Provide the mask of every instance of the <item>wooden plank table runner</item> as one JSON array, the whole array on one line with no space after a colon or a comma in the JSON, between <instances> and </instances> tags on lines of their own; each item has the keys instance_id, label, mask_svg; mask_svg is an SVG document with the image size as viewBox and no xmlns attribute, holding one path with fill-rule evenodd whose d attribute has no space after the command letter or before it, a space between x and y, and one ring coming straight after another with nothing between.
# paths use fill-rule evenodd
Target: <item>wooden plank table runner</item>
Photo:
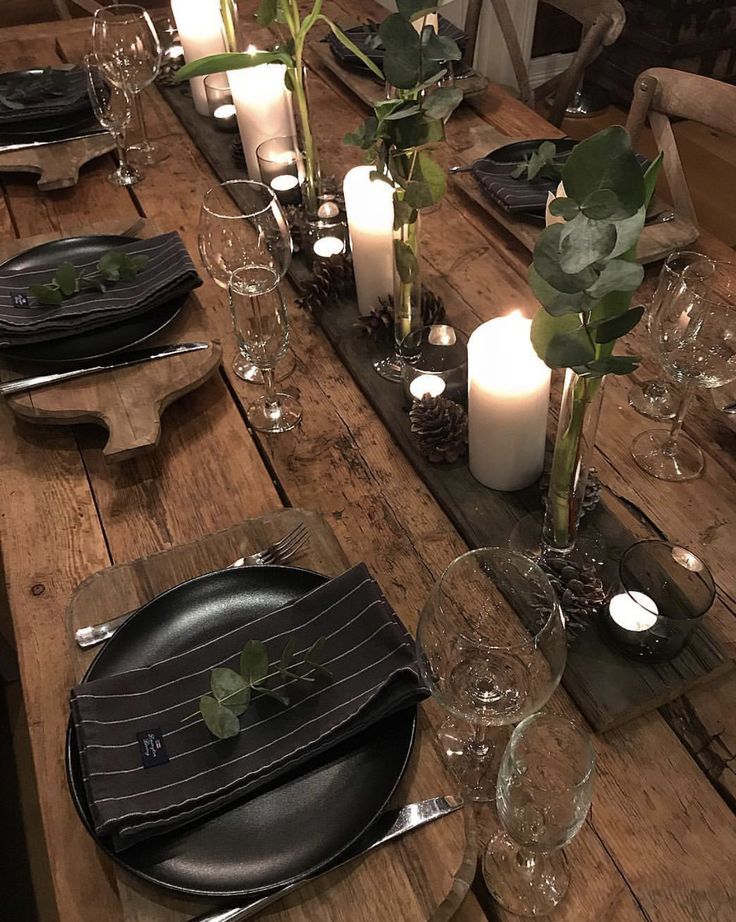
<instances>
[{"instance_id":1,"label":"wooden plank table runner","mask_svg":"<svg viewBox=\"0 0 736 922\"><path fill-rule=\"evenodd\" d=\"M140 453L153 450L161 437L161 416L171 403L200 386L218 368L221 357L220 342L210 341L208 348L125 369L115 370L56 384L12 397L7 401L13 412L32 422L49 425L70 425L91 423L104 426L109 435L103 453L107 461L126 461ZM194 291L179 315L158 334L146 342L145 346L198 340L207 341L202 304ZM138 219L134 223L114 221L80 229L79 234L152 237L162 232L154 222ZM0 262L35 246L67 235L56 233L0 243ZM21 376L15 371L1 373L5 381L34 372L24 369ZM46 373L48 368L38 368L38 373Z\"/></svg>"},{"instance_id":2,"label":"wooden plank table runner","mask_svg":"<svg viewBox=\"0 0 736 922\"><path fill-rule=\"evenodd\" d=\"M277 922L302 922L304 907L319 901L320 905L351 906L350 922L371 922L390 918L388 906L406 922L449 919L466 894L475 872L476 846L472 811L468 808L434 822L348 866L303 887L258 917ZM311 539L292 563L336 577L350 565L331 529L317 513L298 509L290 509L253 519L193 542L136 561L102 570L85 580L72 597L65 622L70 636L80 627L113 618L146 602L156 595L188 579L222 567L277 540L302 521L307 525ZM398 805L456 791L456 784L448 774L422 718L412 760L392 802ZM208 910L208 902L182 898L141 881L135 881L114 865L127 902L134 905L133 919L149 919L163 907L169 909L171 922L188 919ZM75 674L80 678L95 652L76 653Z\"/></svg>"},{"instance_id":3,"label":"wooden plank table runner","mask_svg":"<svg viewBox=\"0 0 736 922\"><path fill-rule=\"evenodd\" d=\"M104 156L115 148L115 142L107 132L89 137L35 147L28 147L17 150L0 151L0 173L30 172L39 175L37 182L39 190L46 192L63 189L75 186L78 181L80 168L91 160Z\"/></svg>"}]
</instances>

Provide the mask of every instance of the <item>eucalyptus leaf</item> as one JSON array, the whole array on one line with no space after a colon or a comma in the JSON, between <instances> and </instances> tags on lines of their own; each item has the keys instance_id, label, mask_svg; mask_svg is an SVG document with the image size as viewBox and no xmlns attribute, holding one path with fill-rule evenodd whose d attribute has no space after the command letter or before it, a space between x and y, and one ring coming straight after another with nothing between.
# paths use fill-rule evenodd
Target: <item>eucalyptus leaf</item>
<instances>
[{"instance_id":1,"label":"eucalyptus leaf","mask_svg":"<svg viewBox=\"0 0 736 922\"><path fill-rule=\"evenodd\" d=\"M596 282L588 288L586 293L592 300L596 301L615 291L633 291L637 289L644 279L644 268L639 264L628 260L618 259L611 259L603 268Z\"/></svg>"},{"instance_id":2,"label":"eucalyptus leaf","mask_svg":"<svg viewBox=\"0 0 736 922\"><path fill-rule=\"evenodd\" d=\"M595 348L584 328L579 316L570 314L553 317L544 310L539 309L533 318L531 332L531 342L538 356L551 368L568 367L587 364L595 358Z\"/></svg>"},{"instance_id":3,"label":"eucalyptus leaf","mask_svg":"<svg viewBox=\"0 0 736 922\"><path fill-rule=\"evenodd\" d=\"M616 222L616 228L617 240L609 258L629 257L634 258L635 250L646 220L646 206L642 205L635 214L622 220Z\"/></svg>"},{"instance_id":4,"label":"eucalyptus leaf","mask_svg":"<svg viewBox=\"0 0 736 922\"><path fill-rule=\"evenodd\" d=\"M211 671L210 684L212 695L219 702L224 704L238 716L248 708L251 696L251 689L249 683L235 670L225 667L216 667Z\"/></svg>"},{"instance_id":5,"label":"eucalyptus leaf","mask_svg":"<svg viewBox=\"0 0 736 922\"><path fill-rule=\"evenodd\" d=\"M394 241L394 254L396 269L402 282L406 284L411 284L416 277L419 270L418 262L414 253L410 246L400 241Z\"/></svg>"},{"instance_id":6,"label":"eucalyptus leaf","mask_svg":"<svg viewBox=\"0 0 736 922\"><path fill-rule=\"evenodd\" d=\"M644 204L645 194L644 181L641 168L632 150L628 133L620 126L612 126L579 143L573 149L564 166L562 178L567 195L581 204L593 193L603 189L613 192L620 203L624 217L632 215Z\"/></svg>"},{"instance_id":7,"label":"eucalyptus leaf","mask_svg":"<svg viewBox=\"0 0 736 922\"><path fill-rule=\"evenodd\" d=\"M69 297L77 291L77 280L78 276L77 271L71 263L65 262L60 265L54 276L54 280L65 297Z\"/></svg>"},{"instance_id":8,"label":"eucalyptus leaf","mask_svg":"<svg viewBox=\"0 0 736 922\"><path fill-rule=\"evenodd\" d=\"M604 188L596 190L587 196L580 209L587 218L595 220L622 219L627 216L616 195L612 190Z\"/></svg>"},{"instance_id":9,"label":"eucalyptus leaf","mask_svg":"<svg viewBox=\"0 0 736 922\"><path fill-rule=\"evenodd\" d=\"M34 297L42 304L49 306L56 306L63 302L64 297L60 289L55 286L44 284L45 285L37 284L29 287L29 293Z\"/></svg>"},{"instance_id":10,"label":"eucalyptus leaf","mask_svg":"<svg viewBox=\"0 0 736 922\"><path fill-rule=\"evenodd\" d=\"M447 120L452 113L462 101L463 95L462 90L449 87L440 87L433 91L424 102L424 111L430 117L443 121Z\"/></svg>"},{"instance_id":11,"label":"eucalyptus leaf","mask_svg":"<svg viewBox=\"0 0 736 922\"><path fill-rule=\"evenodd\" d=\"M385 50L383 63L386 80L392 85L400 89L410 89L422 80L422 65L421 38L411 23L400 14L396 13L385 18L379 27L379 34Z\"/></svg>"},{"instance_id":12,"label":"eucalyptus leaf","mask_svg":"<svg viewBox=\"0 0 736 922\"><path fill-rule=\"evenodd\" d=\"M539 275L553 287L561 292L573 293L583 291L592 285L598 277L598 273L589 267L578 273L568 273L560 266L561 254L561 240L563 229L568 225L556 223L546 228L539 237L534 252L534 266Z\"/></svg>"},{"instance_id":13,"label":"eucalyptus leaf","mask_svg":"<svg viewBox=\"0 0 736 922\"><path fill-rule=\"evenodd\" d=\"M580 211L579 207L575 201L566 197L555 197L549 206L550 213L554 216L561 217L566 221L570 221L574 219Z\"/></svg>"},{"instance_id":14,"label":"eucalyptus leaf","mask_svg":"<svg viewBox=\"0 0 736 922\"><path fill-rule=\"evenodd\" d=\"M572 293L566 292L561 292L554 288L540 276L533 265L528 269L528 281L535 295L548 313L554 316L560 316L566 314L577 314L589 310L595 302L591 299L586 291L581 291Z\"/></svg>"},{"instance_id":15,"label":"eucalyptus leaf","mask_svg":"<svg viewBox=\"0 0 736 922\"><path fill-rule=\"evenodd\" d=\"M628 375L635 371L639 365L640 361L640 356L615 356L611 355L588 363L588 368L593 371L602 374Z\"/></svg>"},{"instance_id":16,"label":"eucalyptus leaf","mask_svg":"<svg viewBox=\"0 0 736 922\"><path fill-rule=\"evenodd\" d=\"M616 229L614 224L591 220L581 213L561 226L559 266L566 274L575 275L587 269L602 260L612 252L616 242Z\"/></svg>"},{"instance_id":17,"label":"eucalyptus leaf","mask_svg":"<svg viewBox=\"0 0 736 922\"><path fill-rule=\"evenodd\" d=\"M393 229L397 231L405 224L411 223L415 218L415 209L404 200L398 199L395 195L394 200L394 220Z\"/></svg>"},{"instance_id":18,"label":"eucalyptus leaf","mask_svg":"<svg viewBox=\"0 0 736 922\"><path fill-rule=\"evenodd\" d=\"M638 306L610 320L600 322L594 329L594 337L596 342L603 344L611 343L632 330L639 322L644 313L644 306Z\"/></svg>"},{"instance_id":19,"label":"eucalyptus leaf","mask_svg":"<svg viewBox=\"0 0 736 922\"><path fill-rule=\"evenodd\" d=\"M206 725L212 734L220 739L227 739L237 736L240 732L240 724L238 718L233 712L209 695L200 698L199 709Z\"/></svg>"},{"instance_id":20,"label":"eucalyptus leaf","mask_svg":"<svg viewBox=\"0 0 736 922\"><path fill-rule=\"evenodd\" d=\"M421 49L423 58L431 62L460 61L462 54L457 43L450 38L439 34L430 26L425 26L420 37Z\"/></svg>"},{"instance_id":21,"label":"eucalyptus leaf","mask_svg":"<svg viewBox=\"0 0 736 922\"><path fill-rule=\"evenodd\" d=\"M443 140L444 136L444 127L441 121L428 117L421 111L420 113L394 123L392 140L396 148L401 151L405 151Z\"/></svg>"},{"instance_id":22,"label":"eucalyptus leaf","mask_svg":"<svg viewBox=\"0 0 736 922\"><path fill-rule=\"evenodd\" d=\"M263 681L268 672L269 662L268 654L264 644L256 640L249 640L244 646L240 659L240 674L249 686L254 686Z\"/></svg>"},{"instance_id":23,"label":"eucalyptus leaf","mask_svg":"<svg viewBox=\"0 0 736 922\"><path fill-rule=\"evenodd\" d=\"M320 656L325 645L326 641L326 637L320 637L311 646L306 653L304 658L305 662L311 665L318 665Z\"/></svg>"}]
</instances>

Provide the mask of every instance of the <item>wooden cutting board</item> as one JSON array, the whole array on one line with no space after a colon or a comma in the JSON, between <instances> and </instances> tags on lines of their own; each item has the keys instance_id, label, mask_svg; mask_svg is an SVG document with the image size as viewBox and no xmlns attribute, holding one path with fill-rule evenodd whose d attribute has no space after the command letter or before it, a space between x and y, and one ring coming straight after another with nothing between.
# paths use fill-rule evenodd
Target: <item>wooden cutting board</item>
<instances>
[{"instance_id":1,"label":"wooden cutting board","mask_svg":"<svg viewBox=\"0 0 736 922\"><path fill-rule=\"evenodd\" d=\"M263 922L382 922L393 918L405 922L447 922L466 895L475 873L477 845L472 810L467 807L411 833L350 864L304 886L257 916ZM348 568L349 563L332 530L318 513L299 509L286 509L252 519L192 543L97 572L79 586L67 609L66 626L70 639L79 627L109 619L137 607L163 591L187 579L224 567L239 557L261 549L289 532L300 522L305 522L310 532L309 543L292 563L334 576ZM133 877L105 858L109 873L115 875L126 922L184 922L216 908L207 901L181 897ZM419 731L409 767L392 802L398 805L458 791L436 748L436 741L420 710ZM73 674L80 679L97 650L82 651L71 642L67 648L73 660Z\"/></svg>"},{"instance_id":2,"label":"wooden cutting board","mask_svg":"<svg viewBox=\"0 0 736 922\"><path fill-rule=\"evenodd\" d=\"M124 461L142 452L152 450L159 442L161 430L161 415L171 403L198 387L219 367L222 346L206 337L204 311L200 301L193 292L179 316L145 346L197 340L209 342L208 348L129 368L107 372L42 388L9 398L8 405L19 416L36 423L68 425L91 423L104 426L110 434L102 453L107 461ZM132 228L129 222L107 222L83 229L83 234L115 234L149 237L161 232L154 222L141 219ZM39 244L60 238L60 234L52 234L0 243L0 262ZM2 380L11 380L20 374L15 370L0 372Z\"/></svg>"},{"instance_id":3,"label":"wooden cutting board","mask_svg":"<svg viewBox=\"0 0 736 922\"><path fill-rule=\"evenodd\" d=\"M67 188L75 186L78 180L80 168L86 163L115 149L114 139L107 133L85 138L11 151L0 152L0 172L30 172L40 174L37 184L40 190L49 191Z\"/></svg>"}]
</instances>

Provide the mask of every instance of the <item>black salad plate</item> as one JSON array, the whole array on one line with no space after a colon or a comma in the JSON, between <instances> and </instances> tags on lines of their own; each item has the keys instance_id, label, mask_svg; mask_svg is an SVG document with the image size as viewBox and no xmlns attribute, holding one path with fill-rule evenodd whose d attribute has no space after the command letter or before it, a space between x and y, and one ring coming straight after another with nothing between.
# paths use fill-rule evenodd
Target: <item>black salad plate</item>
<instances>
[{"instance_id":1,"label":"black salad plate","mask_svg":"<svg viewBox=\"0 0 736 922\"><path fill-rule=\"evenodd\" d=\"M76 365L96 360L134 346L153 336L165 327L179 314L187 299L188 293L175 297L138 315L85 332L30 344L0 348L0 359L6 364L20 364L40 363L54 365ZM63 239L40 245L15 256L0 265L0 274L12 269L19 272L49 268L49 275L64 261L77 265L95 260L114 247L135 242L139 238L116 235L97 235Z\"/></svg>"},{"instance_id":2,"label":"black salad plate","mask_svg":"<svg viewBox=\"0 0 736 922\"><path fill-rule=\"evenodd\" d=\"M97 836L92 827L83 783L75 732L70 723L67 736L66 761L70 792L82 821L102 849L133 874L177 892L213 897L235 897L271 890L315 873L342 853L374 822L389 800L405 770L414 738L416 707L395 714L318 757L266 789L203 820L134 845L117 855L106 838ZM322 584L327 578L311 571L284 567L257 567L213 572L175 587L149 602L107 642L88 669L83 682L150 664L163 657L177 654L212 636L213 630L227 631L284 605Z\"/></svg>"}]
</instances>

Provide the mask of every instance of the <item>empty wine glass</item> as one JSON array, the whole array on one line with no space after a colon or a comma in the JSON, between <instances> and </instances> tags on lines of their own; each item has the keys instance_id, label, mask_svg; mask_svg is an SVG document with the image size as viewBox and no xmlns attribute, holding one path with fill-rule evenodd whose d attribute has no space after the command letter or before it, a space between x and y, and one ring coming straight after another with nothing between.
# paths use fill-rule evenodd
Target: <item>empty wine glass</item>
<instances>
[{"instance_id":1,"label":"empty wine glass","mask_svg":"<svg viewBox=\"0 0 736 922\"><path fill-rule=\"evenodd\" d=\"M659 359L665 370L677 383L686 386L671 430L646 430L635 439L632 446L633 457L640 467L657 478L672 481L683 481L699 476L704 466L704 456L698 445L682 433L683 422L697 387L714 388L736 381L736 264L705 259L684 268L679 283L665 295L652 320L652 335Z\"/></svg>"},{"instance_id":2,"label":"empty wine glass","mask_svg":"<svg viewBox=\"0 0 736 922\"><path fill-rule=\"evenodd\" d=\"M288 345L289 331L286 307L281 293L279 276L271 266L252 264L237 269L231 274L228 289L232 319L240 351L261 370L267 391L247 409L248 420L255 430L271 433L279 433L294 428L301 420L302 410L297 400L289 394L275 394L273 373L276 363L285 355Z\"/></svg>"},{"instance_id":3,"label":"empty wine glass","mask_svg":"<svg viewBox=\"0 0 736 922\"><path fill-rule=\"evenodd\" d=\"M162 60L162 46L149 14L143 7L132 4L117 4L96 10L94 15L92 31L94 51L102 68L112 82L124 78L128 91L133 95L142 140L139 144L131 146L130 151L136 151L141 162L147 165L153 165L167 158L170 153L160 145L155 144L148 139L140 93L158 76Z\"/></svg>"},{"instance_id":4,"label":"empty wine glass","mask_svg":"<svg viewBox=\"0 0 736 922\"><path fill-rule=\"evenodd\" d=\"M419 666L432 693L454 719L469 723L474 731L473 739L458 741L448 753L451 764L470 800L493 800L495 788L486 776L492 765L494 742L489 728L513 724L543 707L558 685L566 660L567 644L563 616L551 584L541 569L525 556L503 548L483 548L463 554L451 564L436 583L420 617L416 641Z\"/></svg>"},{"instance_id":5,"label":"empty wine glass","mask_svg":"<svg viewBox=\"0 0 736 922\"><path fill-rule=\"evenodd\" d=\"M550 912L564 898L569 881L564 855L559 850L575 836L582 826L591 803L595 758L589 735L567 720L551 714L534 714L516 726L503 756L497 782L496 801L499 818L503 828L491 837L484 856L483 867L485 881L494 898L505 908L518 915L537 916Z\"/></svg>"},{"instance_id":6,"label":"empty wine glass","mask_svg":"<svg viewBox=\"0 0 736 922\"><path fill-rule=\"evenodd\" d=\"M125 133L132 119L132 97L120 81L114 83L109 80L106 72L101 69L94 55L86 55L83 63L87 81L88 91L93 110L98 121L112 136L116 144L119 163L117 169L107 176L108 181L114 185L123 186L130 186L140 181L143 177L128 161L125 143Z\"/></svg>"},{"instance_id":7,"label":"empty wine glass","mask_svg":"<svg viewBox=\"0 0 736 922\"><path fill-rule=\"evenodd\" d=\"M204 197L200 212L198 242L202 261L213 280L222 288L228 288L231 274L237 269L249 265L267 266L281 282L291 264L292 242L287 221L274 192L262 183L246 180L231 180L210 189ZM252 383L263 383L261 372L242 352L234 359L233 370L238 377Z\"/></svg>"},{"instance_id":8,"label":"empty wine glass","mask_svg":"<svg viewBox=\"0 0 736 922\"><path fill-rule=\"evenodd\" d=\"M628 403L641 415L654 419L670 419L675 416L679 403L679 397L672 383L664 379L655 379L633 387L628 393ZM706 259L703 255L695 251L674 251L665 259L661 269L655 294L649 307L644 316L645 328L650 331L652 319L663 299L679 280L682 272L688 266Z\"/></svg>"}]
</instances>

